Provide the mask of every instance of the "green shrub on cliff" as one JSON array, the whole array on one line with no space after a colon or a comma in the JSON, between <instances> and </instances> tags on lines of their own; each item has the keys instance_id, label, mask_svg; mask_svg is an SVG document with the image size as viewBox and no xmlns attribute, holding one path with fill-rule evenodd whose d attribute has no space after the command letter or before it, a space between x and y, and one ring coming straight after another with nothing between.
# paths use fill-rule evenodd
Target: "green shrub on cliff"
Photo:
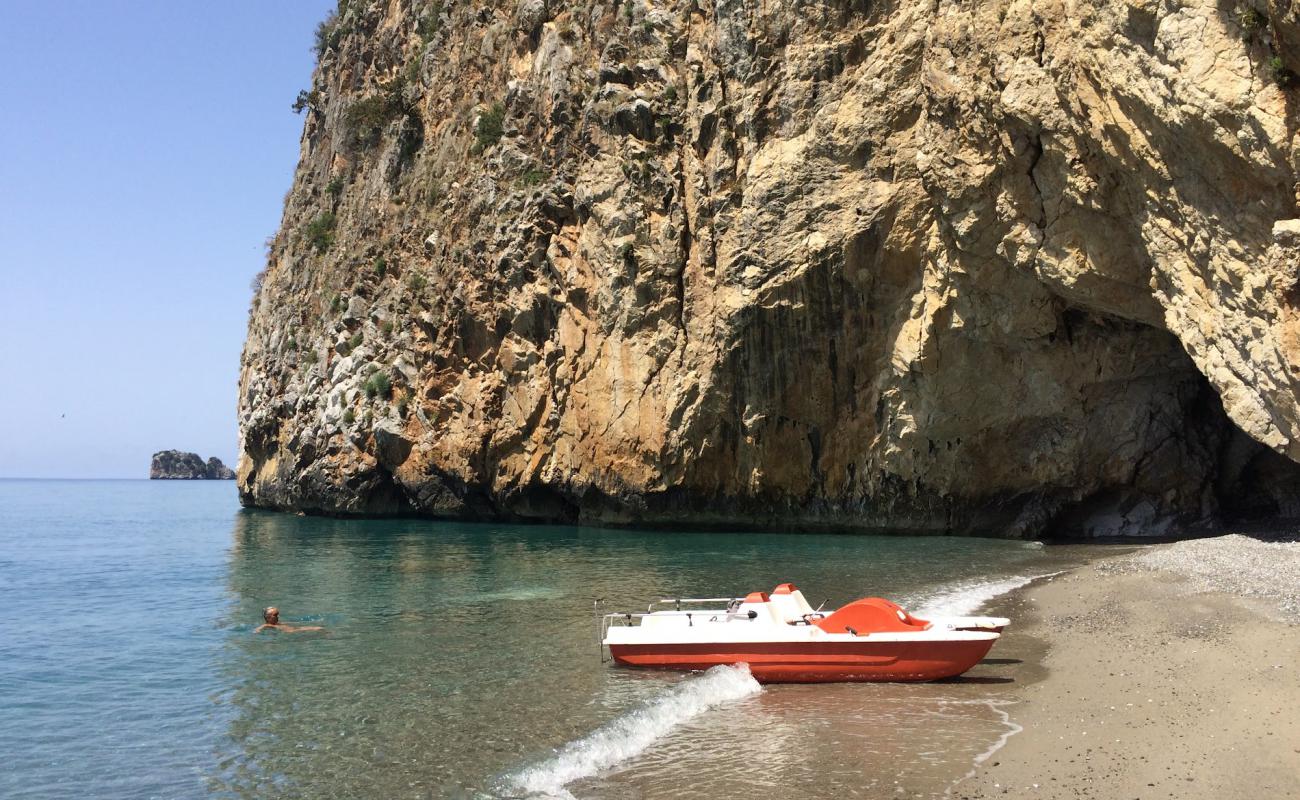
<instances>
[{"instance_id":1,"label":"green shrub on cliff","mask_svg":"<svg viewBox=\"0 0 1300 800\"><path fill-rule=\"evenodd\" d=\"M1263 14L1253 7L1248 6L1237 10L1237 21L1243 37L1248 39L1253 37L1265 27L1267 20Z\"/></svg>"},{"instance_id":2,"label":"green shrub on cliff","mask_svg":"<svg viewBox=\"0 0 1300 800\"><path fill-rule=\"evenodd\" d=\"M400 111L390 94L379 94L358 100L349 106L344 115L345 133L345 144L351 148L371 148L378 143L385 127Z\"/></svg>"},{"instance_id":3,"label":"green shrub on cliff","mask_svg":"<svg viewBox=\"0 0 1300 800\"><path fill-rule=\"evenodd\" d=\"M364 390L367 398L376 398L385 399L389 396L392 386L391 380L388 374L381 371L375 371L367 380L364 385Z\"/></svg>"},{"instance_id":4,"label":"green shrub on cliff","mask_svg":"<svg viewBox=\"0 0 1300 800\"><path fill-rule=\"evenodd\" d=\"M372 148L380 142L385 131L392 122L406 116L411 123L402 127L399 131L403 159L410 157L418 148L422 140L422 125L417 108L406 98L408 86L419 86L418 61L413 60L407 66L416 65L392 80L377 93L355 101L344 110L342 135L344 145L352 150Z\"/></svg>"},{"instance_id":5,"label":"green shrub on cliff","mask_svg":"<svg viewBox=\"0 0 1300 800\"><path fill-rule=\"evenodd\" d=\"M404 66L401 75L401 80L403 84L422 88L423 84L422 79L422 67L426 46L421 46L416 53L411 56Z\"/></svg>"},{"instance_id":6,"label":"green shrub on cliff","mask_svg":"<svg viewBox=\"0 0 1300 800\"><path fill-rule=\"evenodd\" d=\"M319 108L321 99L318 91L314 90L300 90L292 106L294 113L299 114L306 110L316 110Z\"/></svg>"},{"instance_id":7,"label":"green shrub on cliff","mask_svg":"<svg viewBox=\"0 0 1300 800\"><path fill-rule=\"evenodd\" d=\"M418 24L418 33L423 44L427 44L436 36L441 27L441 15L443 7L441 2L433 2L420 18Z\"/></svg>"},{"instance_id":8,"label":"green shrub on cliff","mask_svg":"<svg viewBox=\"0 0 1300 800\"><path fill-rule=\"evenodd\" d=\"M336 218L334 213L327 211L314 218L305 228L304 234L309 244L319 253L325 253L333 243L335 232Z\"/></svg>"},{"instance_id":9,"label":"green shrub on cliff","mask_svg":"<svg viewBox=\"0 0 1300 800\"><path fill-rule=\"evenodd\" d=\"M268 269L263 269L254 276L250 283L250 288L255 300L260 293L263 287Z\"/></svg>"},{"instance_id":10,"label":"green shrub on cliff","mask_svg":"<svg viewBox=\"0 0 1300 800\"><path fill-rule=\"evenodd\" d=\"M313 49L318 59L328 51L336 48L344 32L340 18L337 12L331 12L326 18L319 23L316 29Z\"/></svg>"},{"instance_id":11,"label":"green shrub on cliff","mask_svg":"<svg viewBox=\"0 0 1300 800\"><path fill-rule=\"evenodd\" d=\"M1291 86L1295 83L1296 77L1295 73L1288 69L1280 56L1274 56L1269 59L1268 65L1273 79L1277 85L1283 88L1287 88Z\"/></svg>"},{"instance_id":12,"label":"green shrub on cliff","mask_svg":"<svg viewBox=\"0 0 1300 800\"><path fill-rule=\"evenodd\" d=\"M342 419L344 423L350 425L355 422L356 416L353 409L349 408L343 413Z\"/></svg>"},{"instance_id":13,"label":"green shrub on cliff","mask_svg":"<svg viewBox=\"0 0 1300 800\"><path fill-rule=\"evenodd\" d=\"M475 134L476 140L473 151L477 154L496 144L502 136L504 131L503 126L505 111L504 106L499 102L480 114L475 126Z\"/></svg>"}]
</instances>

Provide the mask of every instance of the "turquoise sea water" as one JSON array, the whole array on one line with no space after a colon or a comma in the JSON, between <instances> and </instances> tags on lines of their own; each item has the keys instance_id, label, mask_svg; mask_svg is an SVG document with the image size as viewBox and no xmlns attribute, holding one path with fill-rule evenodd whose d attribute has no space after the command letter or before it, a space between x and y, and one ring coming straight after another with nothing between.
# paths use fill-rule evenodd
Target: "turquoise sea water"
<instances>
[{"instance_id":1,"label":"turquoise sea water","mask_svg":"<svg viewBox=\"0 0 1300 800\"><path fill-rule=\"evenodd\" d=\"M644 532L418 521L348 521L239 510L232 482L0 481L0 755L0 797L515 797L529 795L625 798L746 796L781 788L812 797L927 795L1005 733L1002 678L990 677L933 685L756 686L742 674L675 675L619 669L600 661L591 601L636 611L659 595L722 596L796 581L814 604L878 593L918 605L969 606L1031 576L1059 569L1071 557L1034 544L980 539ZM324 633L253 634L262 606L278 604L285 622L323 625Z\"/></svg>"}]
</instances>

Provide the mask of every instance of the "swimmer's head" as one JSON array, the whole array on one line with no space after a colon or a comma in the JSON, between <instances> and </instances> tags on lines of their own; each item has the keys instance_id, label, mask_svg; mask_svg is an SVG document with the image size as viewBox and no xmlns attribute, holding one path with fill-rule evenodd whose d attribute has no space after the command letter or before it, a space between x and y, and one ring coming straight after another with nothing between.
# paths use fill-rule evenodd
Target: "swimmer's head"
<instances>
[{"instance_id":1,"label":"swimmer's head","mask_svg":"<svg viewBox=\"0 0 1300 800\"><path fill-rule=\"evenodd\" d=\"M267 607L263 613L264 621L268 624L274 625L278 624L279 618L278 609L275 607Z\"/></svg>"}]
</instances>

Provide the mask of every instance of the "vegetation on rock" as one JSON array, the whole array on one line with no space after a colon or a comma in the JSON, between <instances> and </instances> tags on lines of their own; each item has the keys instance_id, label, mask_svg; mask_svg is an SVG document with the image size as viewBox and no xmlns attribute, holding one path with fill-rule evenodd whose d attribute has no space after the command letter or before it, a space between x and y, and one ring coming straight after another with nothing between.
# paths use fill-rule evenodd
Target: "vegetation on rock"
<instances>
[{"instance_id":1,"label":"vegetation on rock","mask_svg":"<svg viewBox=\"0 0 1300 800\"><path fill-rule=\"evenodd\" d=\"M1237 11L1237 21L1244 37L1249 38L1254 36L1266 27L1267 19L1262 13L1252 6L1246 6Z\"/></svg>"},{"instance_id":2,"label":"vegetation on rock","mask_svg":"<svg viewBox=\"0 0 1300 800\"><path fill-rule=\"evenodd\" d=\"M347 146L354 149L373 147L378 143L386 126L401 113L401 109L389 93L381 93L355 101L347 108L344 118Z\"/></svg>"},{"instance_id":3,"label":"vegetation on rock","mask_svg":"<svg viewBox=\"0 0 1300 800\"><path fill-rule=\"evenodd\" d=\"M476 142L473 149L475 153L480 153L498 143L504 132L503 125L505 110L504 105L498 102L480 114L475 125L474 133Z\"/></svg>"},{"instance_id":4,"label":"vegetation on rock","mask_svg":"<svg viewBox=\"0 0 1300 800\"><path fill-rule=\"evenodd\" d=\"M363 387L367 398L387 398L390 394L392 385L390 377L387 373L380 371L376 371L369 376Z\"/></svg>"},{"instance_id":5,"label":"vegetation on rock","mask_svg":"<svg viewBox=\"0 0 1300 800\"><path fill-rule=\"evenodd\" d=\"M339 44L344 32L340 17L337 12L333 12L319 23L315 29L313 50L319 60L326 52L335 49Z\"/></svg>"},{"instance_id":6,"label":"vegetation on rock","mask_svg":"<svg viewBox=\"0 0 1300 800\"><path fill-rule=\"evenodd\" d=\"M319 110L321 100L319 92L315 90L300 90L292 106L293 113L301 113L305 110Z\"/></svg>"},{"instance_id":7,"label":"vegetation on rock","mask_svg":"<svg viewBox=\"0 0 1300 800\"><path fill-rule=\"evenodd\" d=\"M443 7L441 2L433 2L420 17L418 24L418 31L422 44L430 44L441 28L441 16Z\"/></svg>"},{"instance_id":8,"label":"vegetation on rock","mask_svg":"<svg viewBox=\"0 0 1300 800\"><path fill-rule=\"evenodd\" d=\"M1295 84L1296 75L1287 67L1283 59L1279 56L1274 55L1270 58L1268 64L1270 73L1275 83L1279 86L1284 88L1288 88Z\"/></svg>"},{"instance_id":9,"label":"vegetation on rock","mask_svg":"<svg viewBox=\"0 0 1300 800\"><path fill-rule=\"evenodd\" d=\"M318 253L324 253L332 246L335 237L336 215L331 211L326 211L313 218L304 229L304 237L313 249Z\"/></svg>"}]
</instances>

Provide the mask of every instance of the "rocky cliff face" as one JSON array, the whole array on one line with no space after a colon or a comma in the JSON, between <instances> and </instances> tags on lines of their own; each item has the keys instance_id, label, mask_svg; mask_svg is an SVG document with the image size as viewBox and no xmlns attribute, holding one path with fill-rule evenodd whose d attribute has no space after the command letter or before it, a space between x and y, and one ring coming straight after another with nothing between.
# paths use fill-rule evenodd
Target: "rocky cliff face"
<instances>
[{"instance_id":1,"label":"rocky cliff face","mask_svg":"<svg viewBox=\"0 0 1300 800\"><path fill-rule=\"evenodd\" d=\"M220 480L232 480L236 477L234 471L228 468L217 457L210 457L206 463L196 453L168 450L155 453L151 459L150 479L170 479L193 480L199 479Z\"/></svg>"},{"instance_id":2,"label":"rocky cliff face","mask_svg":"<svg viewBox=\"0 0 1300 800\"><path fill-rule=\"evenodd\" d=\"M348 1L319 31L320 61L305 108L301 161L252 311L240 385L240 488L245 504L333 513L396 513L628 523L785 525L1042 535L1157 532L1230 514L1296 514L1300 368L1298 158L1300 19L1283 4L1134 0L932 2L559 2L447 3Z\"/></svg>"}]
</instances>

